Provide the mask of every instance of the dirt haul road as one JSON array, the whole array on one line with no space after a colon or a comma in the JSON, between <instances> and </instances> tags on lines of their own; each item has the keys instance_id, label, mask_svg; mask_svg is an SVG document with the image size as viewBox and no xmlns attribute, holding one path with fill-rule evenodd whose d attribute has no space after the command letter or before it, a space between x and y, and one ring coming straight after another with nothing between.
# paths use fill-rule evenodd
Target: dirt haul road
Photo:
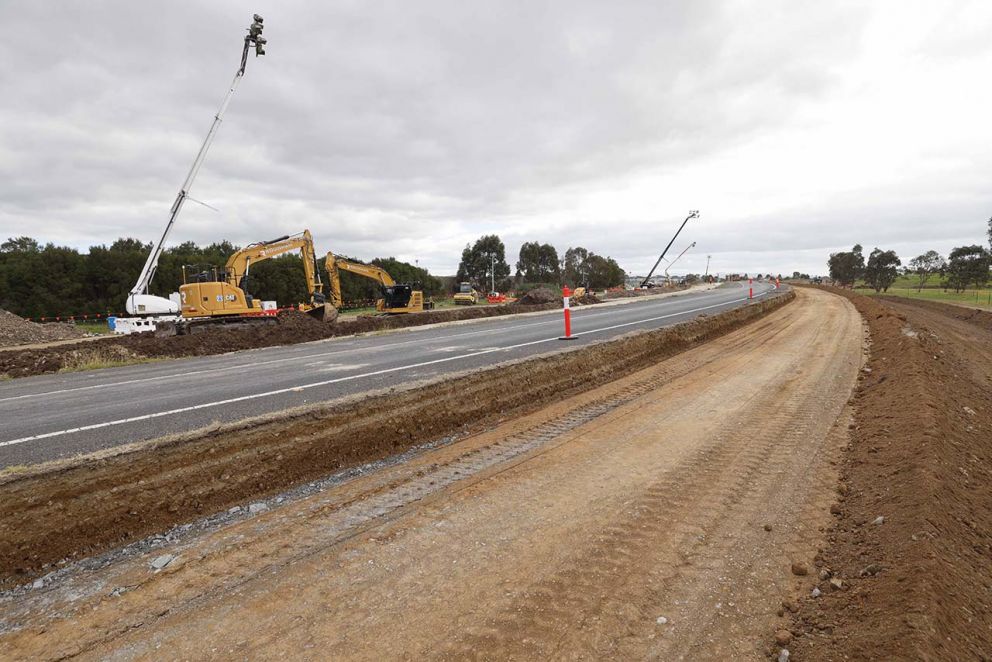
<instances>
[{"instance_id":1,"label":"dirt haul road","mask_svg":"<svg viewBox=\"0 0 992 662\"><path fill-rule=\"evenodd\" d=\"M123 559L1 605L0 658L167 659L235 658L384 659L439 658L532 659L565 658L756 659L770 652L770 635L787 623L778 613L782 602L808 590L813 577L792 574L793 563L810 564L821 542L837 477L833 464L847 438L849 397L861 363L863 334L860 318L849 301L820 291L801 291L794 302L752 324L644 370L448 446L437 448L141 557Z\"/></svg>"}]
</instances>

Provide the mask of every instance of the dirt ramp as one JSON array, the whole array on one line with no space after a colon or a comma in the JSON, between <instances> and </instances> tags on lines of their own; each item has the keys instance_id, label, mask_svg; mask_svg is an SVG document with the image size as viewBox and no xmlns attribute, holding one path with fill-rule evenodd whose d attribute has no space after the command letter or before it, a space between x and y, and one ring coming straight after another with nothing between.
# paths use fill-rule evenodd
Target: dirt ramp
<instances>
[{"instance_id":1,"label":"dirt ramp","mask_svg":"<svg viewBox=\"0 0 992 662\"><path fill-rule=\"evenodd\" d=\"M78 557L121 545L180 523L301 484L341 469L393 455L420 444L493 423L618 378L739 327L792 300L792 293L698 320L550 356L500 366L395 392L359 397L341 404L323 405L262 422L251 422L141 446L131 452L7 477L0 481L0 579L12 584L44 572L61 559Z\"/></svg>"}]
</instances>

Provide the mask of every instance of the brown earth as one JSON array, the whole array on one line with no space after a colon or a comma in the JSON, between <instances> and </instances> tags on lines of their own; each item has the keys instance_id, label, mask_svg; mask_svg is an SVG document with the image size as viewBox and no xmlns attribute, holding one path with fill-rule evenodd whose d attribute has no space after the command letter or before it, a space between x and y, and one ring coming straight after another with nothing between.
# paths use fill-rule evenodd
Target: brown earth
<instances>
[{"instance_id":1,"label":"brown earth","mask_svg":"<svg viewBox=\"0 0 992 662\"><path fill-rule=\"evenodd\" d=\"M852 442L844 457L834 525L829 532L829 544L817 558L817 566L842 582L841 590L833 590L827 581L818 582L822 597L804 599L794 622L793 660L992 660L992 370L992 314L933 303L892 297L882 302L841 290L832 290L851 300L867 321L871 335L871 357L856 394Z\"/></svg>"},{"instance_id":2,"label":"brown earth","mask_svg":"<svg viewBox=\"0 0 992 662\"><path fill-rule=\"evenodd\" d=\"M241 423L195 436L144 445L134 452L0 478L0 581L13 582L47 571L53 562L118 546L204 514L219 511L235 503L279 491L346 467L393 455L418 444L494 422L626 374L732 330L793 299L793 293L677 326L605 342L583 349L507 365L373 397L363 396L340 404L319 406L266 423Z\"/></svg>"},{"instance_id":3,"label":"brown earth","mask_svg":"<svg viewBox=\"0 0 992 662\"><path fill-rule=\"evenodd\" d=\"M22 318L0 308L0 347L4 347L43 342L77 338L81 338L84 334L72 324L66 323L60 323L38 324Z\"/></svg>"},{"instance_id":4,"label":"brown earth","mask_svg":"<svg viewBox=\"0 0 992 662\"><path fill-rule=\"evenodd\" d=\"M486 318L555 308L553 304L515 307L494 305L387 316L362 316L326 324L297 311L285 311L280 314L278 323L246 328L213 328L188 335L165 337L156 337L150 333L102 338L91 342L0 352L0 376L21 377L56 372L90 360L118 361L212 355L241 350L292 344L371 332L455 321Z\"/></svg>"},{"instance_id":5,"label":"brown earth","mask_svg":"<svg viewBox=\"0 0 992 662\"><path fill-rule=\"evenodd\" d=\"M0 596L0 658L112 659L438 659L756 659L769 652L765 633L784 622L776 613L781 601L809 589L812 578L793 575L791 566L810 563L821 541L838 472L832 465L847 437L847 403L860 366L862 339L860 318L847 300L807 290L793 303L731 332L613 381L597 366L600 355L621 363L627 352L672 354L658 334L646 334L608 347L574 351L561 359L578 365L545 362L515 377L514 386L527 390L527 377L546 385L545 367L598 371L595 388L508 420L492 429L369 472L261 513L143 553L73 570L35 590ZM132 493L107 498L143 500L126 485L131 475L118 472L115 482ZM698 323L682 329L680 342L687 342L706 327ZM248 438L242 443L266 452L262 439ZM144 489L156 490L156 477L146 474ZM471 403L473 390L460 389Z\"/></svg>"}]
</instances>

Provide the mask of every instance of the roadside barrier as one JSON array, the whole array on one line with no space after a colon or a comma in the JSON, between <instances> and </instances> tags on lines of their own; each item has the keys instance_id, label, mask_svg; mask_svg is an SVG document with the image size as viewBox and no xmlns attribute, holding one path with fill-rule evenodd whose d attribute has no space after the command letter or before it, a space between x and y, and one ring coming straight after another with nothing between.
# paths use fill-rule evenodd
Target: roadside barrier
<instances>
[{"instance_id":1,"label":"roadside barrier","mask_svg":"<svg viewBox=\"0 0 992 662\"><path fill-rule=\"evenodd\" d=\"M563 289L563 305L564 317L565 335L558 338L561 340L573 340L578 337L571 334L570 303L571 290L566 285Z\"/></svg>"}]
</instances>

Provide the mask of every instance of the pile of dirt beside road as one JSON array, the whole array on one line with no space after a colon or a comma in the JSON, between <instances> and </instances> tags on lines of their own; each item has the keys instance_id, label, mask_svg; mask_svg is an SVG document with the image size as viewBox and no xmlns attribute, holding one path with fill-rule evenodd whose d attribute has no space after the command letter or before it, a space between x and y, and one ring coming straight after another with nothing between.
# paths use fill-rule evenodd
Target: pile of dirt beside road
<instances>
[{"instance_id":1,"label":"pile of dirt beside road","mask_svg":"<svg viewBox=\"0 0 992 662\"><path fill-rule=\"evenodd\" d=\"M992 334L984 314L910 299L889 299L882 302L834 288L821 288L849 298L867 321L871 336L870 358L854 398L855 425L842 469L833 527L828 532L829 544L817 558L822 596L801 601L792 629L797 638L789 647L795 660L898 659L987 659L992 648L992 446ZM830 586L830 580L839 580L839 589Z\"/></svg>"},{"instance_id":2,"label":"pile of dirt beside road","mask_svg":"<svg viewBox=\"0 0 992 662\"><path fill-rule=\"evenodd\" d=\"M0 352L0 375L22 377L55 372L78 365L81 356L127 354L129 362L146 359L212 355L247 349L285 345L384 330L412 327L436 323L485 318L551 309L561 305L560 301L539 305L511 306L489 305L388 316L362 316L352 319L339 319L333 324L324 323L297 311L285 311L279 315L280 323L246 328L213 328L184 336L156 337L150 333L99 339L89 343L73 343L58 346Z\"/></svg>"},{"instance_id":3,"label":"pile of dirt beside road","mask_svg":"<svg viewBox=\"0 0 992 662\"><path fill-rule=\"evenodd\" d=\"M38 324L22 318L0 308L0 347L6 347L27 344L81 338L84 334L71 323L58 323Z\"/></svg>"},{"instance_id":4,"label":"pile of dirt beside road","mask_svg":"<svg viewBox=\"0 0 992 662\"><path fill-rule=\"evenodd\" d=\"M791 301L795 294L791 292L712 316L571 351L497 366L384 393L358 396L345 401L318 405L260 421L239 423L182 437L139 445L129 452L34 469L0 478L0 585L11 585L46 572L62 559L73 559L123 545L181 523L299 485L343 469L397 454L420 444L487 427L510 416L518 416L635 371L742 326Z\"/></svg>"},{"instance_id":5,"label":"pile of dirt beside road","mask_svg":"<svg viewBox=\"0 0 992 662\"><path fill-rule=\"evenodd\" d=\"M975 325L987 331L992 332L992 312L964 306L925 300L909 300L905 297L889 296L883 296L879 299L890 303L907 305L910 301L915 308L932 311L959 320Z\"/></svg>"},{"instance_id":6,"label":"pile of dirt beside road","mask_svg":"<svg viewBox=\"0 0 992 662\"><path fill-rule=\"evenodd\" d=\"M561 305L562 299L561 295L547 288L536 288L528 292L519 298L513 305L541 305L556 302Z\"/></svg>"}]
</instances>

